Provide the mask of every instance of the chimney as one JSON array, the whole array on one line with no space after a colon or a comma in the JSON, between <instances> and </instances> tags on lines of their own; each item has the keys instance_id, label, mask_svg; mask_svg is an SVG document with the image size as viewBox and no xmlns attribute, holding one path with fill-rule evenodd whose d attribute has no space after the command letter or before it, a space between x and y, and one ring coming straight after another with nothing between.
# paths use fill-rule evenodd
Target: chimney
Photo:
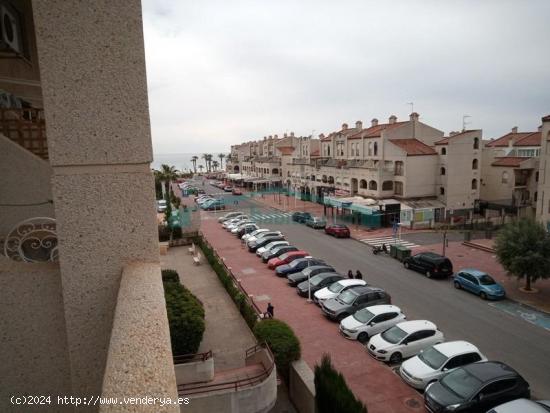
<instances>
[{"instance_id":1,"label":"chimney","mask_svg":"<svg viewBox=\"0 0 550 413\"><path fill-rule=\"evenodd\" d=\"M276 133L274 136L274 139L278 139L278 135Z\"/></svg>"},{"instance_id":2,"label":"chimney","mask_svg":"<svg viewBox=\"0 0 550 413\"><path fill-rule=\"evenodd\" d=\"M418 121L419 118L419 114L416 112L414 112L410 114L410 121Z\"/></svg>"},{"instance_id":3,"label":"chimney","mask_svg":"<svg viewBox=\"0 0 550 413\"><path fill-rule=\"evenodd\" d=\"M457 131L452 131L449 133L449 137L452 137L459 134L461 133Z\"/></svg>"},{"instance_id":4,"label":"chimney","mask_svg":"<svg viewBox=\"0 0 550 413\"><path fill-rule=\"evenodd\" d=\"M265 142L267 139L267 138L265 135L263 139ZM271 137L270 136L270 138L271 138Z\"/></svg>"},{"instance_id":5,"label":"chimney","mask_svg":"<svg viewBox=\"0 0 550 413\"><path fill-rule=\"evenodd\" d=\"M321 139L325 137L324 133L321 133L319 136L320 140Z\"/></svg>"},{"instance_id":6,"label":"chimney","mask_svg":"<svg viewBox=\"0 0 550 413\"><path fill-rule=\"evenodd\" d=\"M271 135L269 135L269 139L272 139L274 137Z\"/></svg>"},{"instance_id":7,"label":"chimney","mask_svg":"<svg viewBox=\"0 0 550 413\"><path fill-rule=\"evenodd\" d=\"M290 137L294 137L294 132L290 132Z\"/></svg>"},{"instance_id":8,"label":"chimney","mask_svg":"<svg viewBox=\"0 0 550 413\"><path fill-rule=\"evenodd\" d=\"M512 133L517 134L518 132L518 128L519 127L515 126L511 129Z\"/></svg>"},{"instance_id":9,"label":"chimney","mask_svg":"<svg viewBox=\"0 0 550 413\"><path fill-rule=\"evenodd\" d=\"M288 136L286 132L285 132L283 136L285 137L283 138L287 138L287 136Z\"/></svg>"},{"instance_id":10,"label":"chimney","mask_svg":"<svg viewBox=\"0 0 550 413\"><path fill-rule=\"evenodd\" d=\"M362 130L362 121L356 121L356 129L358 130Z\"/></svg>"},{"instance_id":11,"label":"chimney","mask_svg":"<svg viewBox=\"0 0 550 413\"><path fill-rule=\"evenodd\" d=\"M378 119L375 118L371 120L371 127L379 126L378 125Z\"/></svg>"},{"instance_id":12,"label":"chimney","mask_svg":"<svg viewBox=\"0 0 550 413\"><path fill-rule=\"evenodd\" d=\"M343 123L342 126L342 130L347 130L348 126L348 125L347 123Z\"/></svg>"},{"instance_id":13,"label":"chimney","mask_svg":"<svg viewBox=\"0 0 550 413\"><path fill-rule=\"evenodd\" d=\"M394 115L391 115L389 118L389 124L395 124L397 119L398 118Z\"/></svg>"}]
</instances>

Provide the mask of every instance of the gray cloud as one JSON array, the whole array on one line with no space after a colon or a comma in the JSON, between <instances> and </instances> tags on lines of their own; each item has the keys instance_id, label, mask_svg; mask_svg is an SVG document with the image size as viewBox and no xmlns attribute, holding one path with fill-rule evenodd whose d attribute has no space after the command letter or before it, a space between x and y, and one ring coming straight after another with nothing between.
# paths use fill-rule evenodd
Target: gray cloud
<instances>
[{"instance_id":1,"label":"gray cloud","mask_svg":"<svg viewBox=\"0 0 550 413\"><path fill-rule=\"evenodd\" d=\"M538 126L541 116L550 113L550 55L548 51L550 2L543 0L515 1L511 0L401 1L239 1L193 1L143 0L150 105L155 152L217 152L243 140L292 130L300 134L331 132L343 122L368 121L374 117L385 120L391 113L405 119L410 111L406 102L413 101L423 120L447 132L462 127L462 114L472 115L470 127L483 128L485 138L500 136L516 124L523 130L533 130Z\"/></svg>"}]
</instances>

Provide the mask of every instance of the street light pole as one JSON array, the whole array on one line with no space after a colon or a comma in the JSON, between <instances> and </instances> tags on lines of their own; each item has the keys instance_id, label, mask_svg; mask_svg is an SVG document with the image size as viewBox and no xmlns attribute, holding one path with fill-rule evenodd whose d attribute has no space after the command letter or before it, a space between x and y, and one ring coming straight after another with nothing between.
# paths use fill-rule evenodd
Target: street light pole
<instances>
[{"instance_id":1,"label":"street light pole","mask_svg":"<svg viewBox=\"0 0 550 413\"><path fill-rule=\"evenodd\" d=\"M307 302L312 302L311 297L311 290L310 277L310 273L308 270L308 297Z\"/></svg>"}]
</instances>

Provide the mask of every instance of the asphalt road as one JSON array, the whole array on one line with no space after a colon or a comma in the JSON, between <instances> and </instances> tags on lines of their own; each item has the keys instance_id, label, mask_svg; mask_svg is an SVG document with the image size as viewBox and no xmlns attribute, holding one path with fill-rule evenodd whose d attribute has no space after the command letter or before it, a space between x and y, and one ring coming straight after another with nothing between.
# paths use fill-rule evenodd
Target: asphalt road
<instances>
[{"instance_id":1,"label":"asphalt road","mask_svg":"<svg viewBox=\"0 0 550 413\"><path fill-rule=\"evenodd\" d=\"M445 335L447 341L462 339L473 343L491 360L497 360L507 363L518 371L530 384L534 398L550 399L550 332L504 312L473 295L464 291L454 289L450 280L440 280L428 279L420 273L404 269L401 263L384 254L374 256L369 247L362 243L352 239L336 239L300 224L269 224L269 228L281 230L291 243L328 262L344 275L348 269L360 270L369 284L385 289L392 297L392 302L403 310L409 319L426 319L434 322ZM240 197L239 209L252 208L261 209L262 205L244 197ZM206 184L205 189L210 193L220 191Z\"/></svg>"}]
</instances>

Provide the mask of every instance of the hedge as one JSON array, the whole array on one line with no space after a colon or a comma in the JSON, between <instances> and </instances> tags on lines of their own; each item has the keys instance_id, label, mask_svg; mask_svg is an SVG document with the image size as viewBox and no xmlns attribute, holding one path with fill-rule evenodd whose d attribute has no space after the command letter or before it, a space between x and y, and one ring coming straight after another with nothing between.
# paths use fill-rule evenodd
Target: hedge
<instances>
[{"instance_id":1,"label":"hedge","mask_svg":"<svg viewBox=\"0 0 550 413\"><path fill-rule=\"evenodd\" d=\"M257 323L253 331L255 335L260 342L266 342L273 352L277 368L281 376L288 382L290 365L294 361L300 359L301 355L301 350L300 343L293 331L287 324L280 320L276 319L264 319Z\"/></svg>"},{"instance_id":2,"label":"hedge","mask_svg":"<svg viewBox=\"0 0 550 413\"><path fill-rule=\"evenodd\" d=\"M238 287L234 284L232 276L228 273L224 265L219 262L212 249L212 248L207 245L202 237L196 237L194 243L200 247L206 259L217 275L220 281L238 308L240 313L251 330L253 330L258 318L256 311L250 303L245 295L241 293Z\"/></svg>"},{"instance_id":3,"label":"hedge","mask_svg":"<svg viewBox=\"0 0 550 413\"><path fill-rule=\"evenodd\" d=\"M318 413L331 413L335 412L348 413L367 413L367 408L361 401L357 400L352 392L347 385L342 374L335 370L332 364L329 354L324 354L320 365L315 365L314 380L316 395L315 397Z\"/></svg>"},{"instance_id":4,"label":"hedge","mask_svg":"<svg viewBox=\"0 0 550 413\"><path fill-rule=\"evenodd\" d=\"M162 270L162 276L166 303L169 325L171 339L172 351L174 355L196 354L198 350L203 337L205 326L204 320L205 316L204 309L201 302L186 288L179 281L179 277L176 271L172 270Z\"/></svg>"}]
</instances>

